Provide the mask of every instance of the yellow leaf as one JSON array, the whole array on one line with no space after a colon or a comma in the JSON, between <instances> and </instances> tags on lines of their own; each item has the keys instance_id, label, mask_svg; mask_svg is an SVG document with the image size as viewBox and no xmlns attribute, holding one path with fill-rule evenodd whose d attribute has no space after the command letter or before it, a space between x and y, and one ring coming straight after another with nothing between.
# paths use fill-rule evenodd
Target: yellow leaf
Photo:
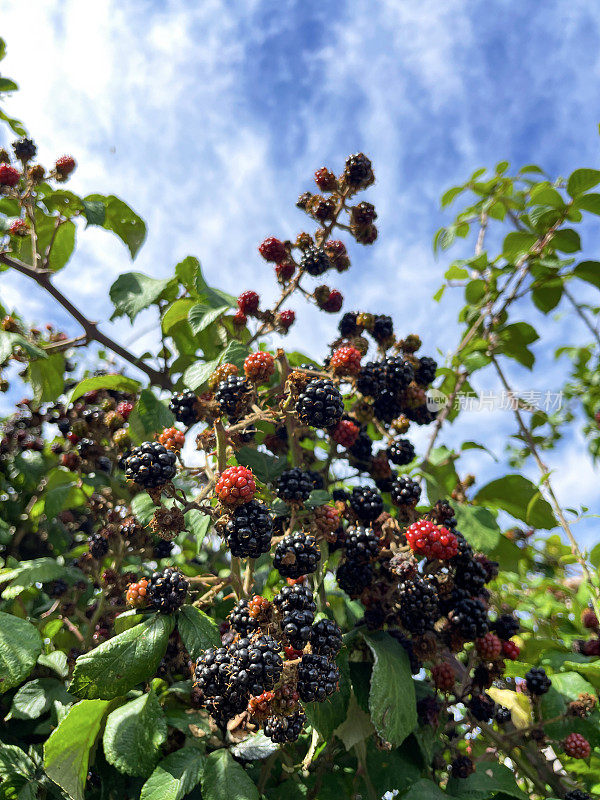
<instances>
[{"instance_id":1,"label":"yellow leaf","mask_svg":"<svg viewBox=\"0 0 600 800\"><path fill-rule=\"evenodd\" d=\"M500 689L492 687L487 691L494 701L502 705L510 710L512 721L515 727L519 729L525 728L532 724L533 720L531 700L527 695L519 693L506 689Z\"/></svg>"}]
</instances>

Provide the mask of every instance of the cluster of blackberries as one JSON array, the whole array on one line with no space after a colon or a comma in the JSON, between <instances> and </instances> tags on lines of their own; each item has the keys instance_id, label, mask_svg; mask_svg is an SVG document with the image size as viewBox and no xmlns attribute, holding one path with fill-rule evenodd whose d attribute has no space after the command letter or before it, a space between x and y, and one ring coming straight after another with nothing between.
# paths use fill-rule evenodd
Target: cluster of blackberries
<instances>
[{"instance_id":1,"label":"cluster of blackberries","mask_svg":"<svg viewBox=\"0 0 600 800\"><path fill-rule=\"evenodd\" d=\"M133 448L129 454L123 460L126 478L133 481L140 486L146 489L156 488L162 486L176 475L176 456L174 452L166 449L163 445L156 442L146 442L138 447Z\"/></svg>"},{"instance_id":2,"label":"cluster of blackberries","mask_svg":"<svg viewBox=\"0 0 600 800\"><path fill-rule=\"evenodd\" d=\"M194 392L186 389L183 393L172 395L169 406L176 420L187 426L191 426L198 421L198 400Z\"/></svg>"},{"instance_id":3,"label":"cluster of blackberries","mask_svg":"<svg viewBox=\"0 0 600 800\"><path fill-rule=\"evenodd\" d=\"M310 574L316 571L321 556L318 544L314 537L299 531L286 535L278 544L275 550L273 562L274 566L279 572L281 576L296 579L302 576Z\"/></svg>"},{"instance_id":4,"label":"cluster of blackberries","mask_svg":"<svg viewBox=\"0 0 600 800\"><path fill-rule=\"evenodd\" d=\"M370 522L378 518L383 511L383 500L378 491L370 487L354 487L349 501L352 509L360 521Z\"/></svg>"},{"instance_id":5,"label":"cluster of blackberries","mask_svg":"<svg viewBox=\"0 0 600 800\"><path fill-rule=\"evenodd\" d=\"M277 481L276 492L278 497L284 501L302 503L307 500L314 488L314 478L310 472L304 471L297 467L295 467L283 472Z\"/></svg>"},{"instance_id":6,"label":"cluster of blackberries","mask_svg":"<svg viewBox=\"0 0 600 800\"><path fill-rule=\"evenodd\" d=\"M178 610L184 603L189 587L189 581L177 570L168 566L163 572L155 572L151 577L148 583L146 595L148 599L150 607L163 614L171 614Z\"/></svg>"},{"instance_id":7,"label":"cluster of blackberries","mask_svg":"<svg viewBox=\"0 0 600 800\"><path fill-rule=\"evenodd\" d=\"M341 418L344 410L344 405L342 397L339 391L332 382L326 379L317 379L309 381L296 400L295 411L298 418L304 424L321 429L330 428L336 425Z\"/></svg>"},{"instance_id":8,"label":"cluster of blackberries","mask_svg":"<svg viewBox=\"0 0 600 800\"><path fill-rule=\"evenodd\" d=\"M258 627L258 622L250 613L249 605L247 599L241 599L236 604L228 616L230 627L237 633L244 637L255 632Z\"/></svg>"},{"instance_id":9,"label":"cluster of blackberries","mask_svg":"<svg viewBox=\"0 0 600 800\"><path fill-rule=\"evenodd\" d=\"M419 483L411 479L407 476L400 476L393 482L390 493L392 502L399 507L414 507L420 499L421 491Z\"/></svg>"},{"instance_id":10,"label":"cluster of blackberries","mask_svg":"<svg viewBox=\"0 0 600 800\"><path fill-rule=\"evenodd\" d=\"M336 664L324 655L313 653L307 653L302 656L298 669L298 679L297 688L302 702L322 702L337 690L339 679L339 670Z\"/></svg>"}]
</instances>

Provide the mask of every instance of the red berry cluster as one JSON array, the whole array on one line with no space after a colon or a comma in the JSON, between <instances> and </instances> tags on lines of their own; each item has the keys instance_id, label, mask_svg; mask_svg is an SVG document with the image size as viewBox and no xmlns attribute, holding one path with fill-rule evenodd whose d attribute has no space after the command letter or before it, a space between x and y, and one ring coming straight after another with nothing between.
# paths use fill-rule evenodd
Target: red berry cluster
<instances>
[{"instance_id":1,"label":"red berry cluster","mask_svg":"<svg viewBox=\"0 0 600 800\"><path fill-rule=\"evenodd\" d=\"M406 539L413 552L431 559L448 560L458 553L458 541L456 535L446 528L435 524L428 520L421 520L410 525L405 532Z\"/></svg>"}]
</instances>

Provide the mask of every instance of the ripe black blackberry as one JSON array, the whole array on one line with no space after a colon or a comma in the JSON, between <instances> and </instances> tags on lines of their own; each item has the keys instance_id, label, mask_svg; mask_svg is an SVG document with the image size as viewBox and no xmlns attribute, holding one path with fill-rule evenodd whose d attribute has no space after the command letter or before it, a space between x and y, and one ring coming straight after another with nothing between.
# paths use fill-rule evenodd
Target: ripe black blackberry
<instances>
[{"instance_id":1,"label":"ripe black blackberry","mask_svg":"<svg viewBox=\"0 0 600 800\"><path fill-rule=\"evenodd\" d=\"M189 587L189 583L185 577L177 570L168 566L163 572L155 572L148 583L146 595L149 601L149 605L161 613L166 614L171 614L178 610L184 603Z\"/></svg>"},{"instance_id":2,"label":"ripe black blackberry","mask_svg":"<svg viewBox=\"0 0 600 800\"><path fill-rule=\"evenodd\" d=\"M374 182L374 175L370 159L362 153L350 155L346 160L345 165L344 176L349 186L354 189L365 188Z\"/></svg>"},{"instance_id":3,"label":"ripe black blackberry","mask_svg":"<svg viewBox=\"0 0 600 800\"><path fill-rule=\"evenodd\" d=\"M476 668L474 669L472 679L472 686L481 689L487 689L492 686L494 678L491 670L483 664L478 664Z\"/></svg>"},{"instance_id":4,"label":"ripe black blackberry","mask_svg":"<svg viewBox=\"0 0 600 800\"><path fill-rule=\"evenodd\" d=\"M37 152L37 147L31 138L23 137L11 143L15 154L15 157L24 163L34 158Z\"/></svg>"},{"instance_id":5,"label":"ripe black blackberry","mask_svg":"<svg viewBox=\"0 0 600 800\"><path fill-rule=\"evenodd\" d=\"M468 641L472 641L477 638L484 636L489 630L489 625L486 608L482 602L477 599L468 598L466 599L461 599L450 613L450 617L452 625L462 638Z\"/></svg>"},{"instance_id":6,"label":"ripe black blackberry","mask_svg":"<svg viewBox=\"0 0 600 800\"><path fill-rule=\"evenodd\" d=\"M219 406L220 410L230 418L237 418L241 416L246 409L250 400L252 389L250 382L246 378L235 375L231 375L219 384L215 394L215 399Z\"/></svg>"},{"instance_id":7,"label":"ripe black blackberry","mask_svg":"<svg viewBox=\"0 0 600 800\"><path fill-rule=\"evenodd\" d=\"M141 445L132 449L130 454L125 460L125 477L146 489L155 488L163 485L174 477L176 472L176 454L157 442L146 442Z\"/></svg>"},{"instance_id":8,"label":"ripe black blackberry","mask_svg":"<svg viewBox=\"0 0 600 800\"><path fill-rule=\"evenodd\" d=\"M543 668L539 667L533 667L526 673L525 678L527 689L531 695L540 696L548 692L551 686L551 682Z\"/></svg>"},{"instance_id":9,"label":"ripe black blackberry","mask_svg":"<svg viewBox=\"0 0 600 800\"><path fill-rule=\"evenodd\" d=\"M393 336L393 322L391 317L386 315L378 315L375 319L372 331L372 335L376 342L383 343Z\"/></svg>"},{"instance_id":10,"label":"ripe black blackberry","mask_svg":"<svg viewBox=\"0 0 600 800\"><path fill-rule=\"evenodd\" d=\"M257 630L258 624L257 620L250 616L248 602L247 600L241 599L236 604L229 614L228 617L231 628L237 633L246 638Z\"/></svg>"},{"instance_id":11,"label":"ripe black blackberry","mask_svg":"<svg viewBox=\"0 0 600 800\"><path fill-rule=\"evenodd\" d=\"M373 442L365 429L361 429L355 443L347 450L353 462L358 468L367 471L369 468L371 459Z\"/></svg>"},{"instance_id":12,"label":"ripe black blackberry","mask_svg":"<svg viewBox=\"0 0 600 800\"><path fill-rule=\"evenodd\" d=\"M332 491L332 497L334 501L338 502L348 502L350 495L346 490L341 488L337 488Z\"/></svg>"},{"instance_id":13,"label":"ripe black blackberry","mask_svg":"<svg viewBox=\"0 0 600 800\"><path fill-rule=\"evenodd\" d=\"M329 258L325 252L314 247L309 247L304 252L300 261L300 269L305 271L312 276L319 276L328 270L333 266Z\"/></svg>"},{"instance_id":14,"label":"ripe black blackberry","mask_svg":"<svg viewBox=\"0 0 600 800\"><path fill-rule=\"evenodd\" d=\"M271 716L266 719L264 726L264 734L275 743L282 744L296 741L299 736L306 721L306 717L303 711L297 711L293 714L288 716Z\"/></svg>"},{"instance_id":15,"label":"ripe black blackberry","mask_svg":"<svg viewBox=\"0 0 600 800\"><path fill-rule=\"evenodd\" d=\"M427 386L431 384L436 377L437 363L434 359L424 356L419 359L419 362L414 374L414 378L417 383L422 386Z\"/></svg>"},{"instance_id":16,"label":"ripe black blackberry","mask_svg":"<svg viewBox=\"0 0 600 800\"><path fill-rule=\"evenodd\" d=\"M277 482L276 493L279 498L286 501L301 502L307 500L313 488L313 482L309 473L304 471L297 467L282 472Z\"/></svg>"},{"instance_id":17,"label":"ripe black blackberry","mask_svg":"<svg viewBox=\"0 0 600 800\"><path fill-rule=\"evenodd\" d=\"M381 390L375 399L373 405L373 412L376 418L382 422L386 423L390 423L402 413L403 407L398 398L396 392L388 388Z\"/></svg>"},{"instance_id":18,"label":"ripe black blackberry","mask_svg":"<svg viewBox=\"0 0 600 800\"><path fill-rule=\"evenodd\" d=\"M406 408L404 412L408 419L416 423L417 425L422 426L431 424L437 417L437 413L429 410L426 403L415 408Z\"/></svg>"},{"instance_id":19,"label":"ripe black blackberry","mask_svg":"<svg viewBox=\"0 0 600 800\"><path fill-rule=\"evenodd\" d=\"M384 362L385 374L387 387L392 391L397 392L407 387L414 377L414 370L410 363L399 356L387 358Z\"/></svg>"},{"instance_id":20,"label":"ripe black blackberry","mask_svg":"<svg viewBox=\"0 0 600 800\"><path fill-rule=\"evenodd\" d=\"M335 658L341 649L342 645L342 636L340 628L334 620L323 618L315 623L312 627L310 637L311 649L313 653L325 656L331 660Z\"/></svg>"},{"instance_id":21,"label":"ripe black blackberry","mask_svg":"<svg viewBox=\"0 0 600 800\"><path fill-rule=\"evenodd\" d=\"M279 680L283 669L282 647L274 638L268 635L256 635L250 639L245 637L233 642L230 647L231 661L229 680L229 686L232 690L253 695L260 695L263 691L272 689Z\"/></svg>"},{"instance_id":22,"label":"ripe black blackberry","mask_svg":"<svg viewBox=\"0 0 600 800\"><path fill-rule=\"evenodd\" d=\"M493 718L495 711L496 705L492 698L485 692L479 694L473 695L467 703L467 707L476 720L482 722L488 722Z\"/></svg>"},{"instance_id":23,"label":"ripe black blackberry","mask_svg":"<svg viewBox=\"0 0 600 800\"><path fill-rule=\"evenodd\" d=\"M393 503L400 507L415 506L420 499L421 491L419 483L411 479L407 476L402 475L397 477L393 483L391 489L391 498Z\"/></svg>"},{"instance_id":24,"label":"ripe black blackberry","mask_svg":"<svg viewBox=\"0 0 600 800\"><path fill-rule=\"evenodd\" d=\"M592 800L591 794L579 789L575 789L566 793L563 800Z\"/></svg>"},{"instance_id":25,"label":"ripe black blackberry","mask_svg":"<svg viewBox=\"0 0 600 800\"><path fill-rule=\"evenodd\" d=\"M310 476L312 482L312 486L313 490L322 490L324 487L324 482L323 477L321 473L313 470L307 470L306 474Z\"/></svg>"},{"instance_id":26,"label":"ripe black blackberry","mask_svg":"<svg viewBox=\"0 0 600 800\"><path fill-rule=\"evenodd\" d=\"M100 560L107 554L109 548L109 544L106 538L98 532L92 533L89 539L89 552L93 559Z\"/></svg>"},{"instance_id":27,"label":"ripe black blackberry","mask_svg":"<svg viewBox=\"0 0 600 800\"><path fill-rule=\"evenodd\" d=\"M451 762L450 769L452 777L458 779L467 779L474 771L474 765L472 761L468 756L462 755L458 756Z\"/></svg>"},{"instance_id":28,"label":"ripe black blackberry","mask_svg":"<svg viewBox=\"0 0 600 800\"><path fill-rule=\"evenodd\" d=\"M487 580L487 574L482 564L468 554L462 555L459 554L450 561L455 569L454 578L454 588L456 592L462 592L462 597L476 597L481 594Z\"/></svg>"},{"instance_id":29,"label":"ripe black blackberry","mask_svg":"<svg viewBox=\"0 0 600 800\"><path fill-rule=\"evenodd\" d=\"M358 331L357 324L357 312L346 312L342 317L338 325L338 329L342 337L346 338L351 337L356 335Z\"/></svg>"},{"instance_id":30,"label":"ripe black blackberry","mask_svg":"<svg viewBox=\"0 0 600 800\"><path fill-rule=\"evenodd\" d=\"M369 563L357 562L345 559L336 571L336 578L339 586L349 597L354 598L360 596L364 589L371 585L374 577L373 570Z\"/></svg>"},{"instance_id":31,"label":"ripe black blackberry","mask_svg":"<svg viewBox=\"0 0 600 800\"><path fill-rule=\"evenodd\" d=\"M431 580L416 575L399 581L398 586L398 592L400 599L399 618L402 625L410 634L421 635L427 631L431 630L440 616L437 587Z\"/></svg>"},{"instance_id":32,"label":"ripe black blackberry","mask_svg":"<svg viewBox=\"0 0 600 800\"><path fill-rule=\"evenodd\" d=\"M494 718L498 725L503 725L511 721L512 717L510 710L504 706L498 705L495 712Z\"/></svg>"},{"instance_id":33,"label":"ripe black blackberry","mask_svg":"<svg viewBox=\"0 0 600 800\"><path fill-rule=\"evenodd\" d=\"M383 501L381 496L377 490L366 486L364 487L354 487L350 499L350 504L357 517L362 521L372 521L378 518L383 511Z\"/></svg>"},{"instance_id":34,"label":"ripe black blackberry","mask_svg":"<svg viewBox=\"0 0 600 800\"><path fill-rule=\"evenodd\" d=\"M271 544L273 522L267 507L258 501L253 499L235 509L225 527L225 534L228 546L233 556L255 558L269 551Z\"/></svg>"},{"instance_id":35,"label":"ripe black blackberry","mask_svg":"<svg viewBox=\"0 0 600 800\"><path fill-rule=\"evenodd\" d=\"M317 428L328 428L337 424L341 418L344 411L343 399L339 391L330 380L322 379L314 379L309 382L298 397L295 407L295 411L300 421L307 425Z\"/></svg>"},{"instance_id":36,"label":"ripe black blackberry","mask_svg":"<svg viewBox=\"0 0 600 800\"><path fill-rule=\"evenodd\" d=\"M379 538L372 528L367 528L359 526L353 527L346 529L345 544L346 560L358 563L365 563L375 558L379 553L380 547Z\"/></svg>"},{"instance_id":37,"label":"ripe black blackberry","mask_svg":"<svg viewBox=\"0 0 600 800\"><path fill-rule=\"evenodd\" d=\"M55 598L62 597L68 590L69 587L65 580L59 578L53 581L46 586L46 591L49 596Z\"/></svg>"},{"instance_id":38,"label":"ripe black blackberry","mask_svg":"<svg viewBox=\"0 0 600 800\"><path fill-rule=\"evenodd\" d=\"M299 531L285 536L279 543L276 548L273 560L274 567L278 570L281 576L295 578L315 572L320 558L320 550L314 537Z\"/></svg>"},{"instance_id":39,"label":"ripe black blackberry","mask_svg":"<svg viewBox=\"0 0 600 800\"><path fill-rule=\"evenodd\" d=\"M303 649L310 638L316 607L310 587L297 584L293 586L284 586L280 592L274 597L273 602L281 614L281 629L287 641L296 649Z\"/></svg>"},{"instance_id":40,"label":"ripe black blackberry","mask_svg":"<svg viewBox=\"0 0 600 800\"><path fill-rule=\"evenodd\" d=\"M382 362L370 361L363 365L356 379L356 386L359 392L366 396L376 398L385 387L385 369Z\"/></svg>"},{"instance_id":41,"label":"ripe black blackberry","mask_svg":"<svg viewBox=\"0 0 600 800\"><path fill-rule=\"evenodd\" d=\"M204 652L197 662L194 673L194 684L202 693L205 699L215 698L225 693L228 685L231 666L231 655L227 647L211 647Z\"/></svg>"},{"instance_id":42,"label":"ripe black blackberry","mask_svg":"<svg viewBox=\"0 0 600 800\"><path fill-rule=\"evenodd\" d=\"M196 394L190 390L186 390L181 393L173 395L170 400L169 407L174 416L177 421L182 423L187 426L191 426L198 421L198 400Z\"/></svg>"},{"instance_id":43,"label":"ripe black blackberry","mask_svg":"<svg viewBox=\"0 0 600 800\"><path fill-rule=\"evenodd\" d=\"M300 698L303 702L322 702L329 696L335 692L338 686L339 678L339 671L336 665L324 656L316 654L304 654L298 667L298 678L297 687Z\"/></svg>"},{"instance_id":44,"label":"ripe black blackberry","mask_svg":"<svg viewBox=\"0 0 600 800\"><path fill-rule=\"evenodd\" d=\"M174 545L173 541L169 541L162 539L160 539L154 543L153 548L153 556L157 559L166 558L171 555Z\"/></svg>"},{"instance_id":45,"label":"ripe black blackberry","mask_svg":"<svg viewBox=\"0 0 600 800\"><path fill-rule=\"evenodd\" d=\"M513 637L520 630L520 623L516 618L509 614L503 614L496 621L492 623L491 628L502 641L507 641Z\"/></svg>"},{"instance_id":46,"label":"ripe black blackberry","mask_svg":"<svg viewBox=\"0 0 600 800\"><path fill-rule=\"evenodd\" d=\"M387 448L387 453L389 461L400 466L408 465L415 457L415 450L413 445L408 439L398 438Z\"/></svg>"}]
</instances>

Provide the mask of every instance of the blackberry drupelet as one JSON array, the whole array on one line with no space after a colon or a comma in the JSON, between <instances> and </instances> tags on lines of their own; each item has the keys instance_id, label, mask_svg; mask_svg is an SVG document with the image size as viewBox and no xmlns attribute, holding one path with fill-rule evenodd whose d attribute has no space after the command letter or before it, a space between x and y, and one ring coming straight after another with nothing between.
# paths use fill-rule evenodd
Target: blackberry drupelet
<instances>
[{"instance_id":1,"label":"blackberry drupelet","mask_svg":"<svg viewBox=\"0 0 600 800\"><path fill-rule=\"evenodd\" d=\"M520 622L510 614L503 614L491 625L492 630L497 634L500 639L507 641L513 637L520 630Z\"/></svg>"},{"instance_id":2,"label":"blackberry drupelet","mask_svg":"<svg viewBox=\"0 0 600 800\"><path fill-rule=\"evenodd\" d=\"M89 538L89 552L93 559L100 560L107 554L109 548L109 544L106 538L99 533L93 533Z\"/></svg>"},{"instance_id":3,"label":"blackberry drupelet","mask_svg":"<svg viewBox=\"0 0 600 800\"><path fill-rule=\"evenodd\" d=\"M413 368L409 362L398 356L387 358L384 363L386 383L388 388L395 392L405 389L414 378L414 372Z\"/></svg>"},{"instance_id":4,"label":"blackberry drupelet","mask_svg":"<svg viewBox=\"0 0 600 800\"><path fill-rule=\"evenodd\" d=\"M152 576L148 584L147 591L147 596L150 606L161 613L170 614L178 610L184 603L189 587L189 583L185 577L176 569L169 567L162 572L155 572Z\"/></svg>"},{"instance_id":5,"label":"blackberry drupelet","mask_svg":"<svg viewBox=\"0 0 600 800\"><path fill-rule=\"evenodd\" d=\"M489 625L486 608L480 600L468 598L460 600L450 614L450 618L453 626L460 636L468 641L472 641L477 638L484 636L489 631Z\"/></svg>"},{"instance_id":6,"label":"blackberry drupelet","mask_svg":"<svg viewBox=\"0 0 600 800\"><path fill-rule=\"evenodd\" d=\"M341 418L344 411L344 406L341 394L331 381L324 379L314 379L309 382L298 397L295 407L295 411L300 421L307 425L317 428L329 428L337 424Z\"/></svg>"},{"instance_id":7,"label":"blackberry drupelet","mask_svg":"<svg viewBox=\"0 0 600 800\"><path fill-rule=\"evenodd\" d=\"M378 518L383 511L383 501L378 491L370 487L354 487L350 499L350 504L357 517L362 521L372 521Z\"/></svg>"},{"instance_id":8,"label":"blackberry drupelet","mask_svg":"<svg viewBox=\"0 0 600 800\"><path fill-rule=\"evenodd\" d=\"M339 679L339 671L336 665L322 655L314 654L304 654L298 668L298 680L297 687L300 698L303 702L322 702L337 690Z\"/></svg>"},{"instance_id":9,"label":"blackberry drupelet","mask_svg":"<svg viewBox=\"0 0 600 800\"><path fill-rule=\"evenodd\" d=\"M268 635L256 635L250 639L245 637L233 642L230 648L231 659L230 680L230 686L234 690L252 695L259 695L265 690L272 689L280 678L283 668L282 647L274 638Z\"/></svg>"},{"instance_id":10,"label":"blackberry drupelet","mask_svg":"<svg viewBox=\"0 0 600 800\"><path fill-rule=\"evenodd\" d=\"M354 598L360 596L364 589L371 585L374 576L372 568L369 563L356 562L349 560L345 560L338 568L336 572L336 578L339 586L349 597Z\"/></svg>"},{"instance_id":11,"label":"blackberry drupelet","mask_svg":"<svg viewBox=\"0 0 600 800\"><path fill-rule=\"evenodd\" d=\"M393 503L400 507L410 506L414 507L420 499L421 491L420 485L407 476L399 476L393 483L391 487L391 498Z\"/></svg>"},{"instance_id":12,"label":"blackberry drupelet","mask_svg":"<svg viewBox=\"0 0 600 800\"><path fill-rule=\"evenodd\" d=\"M360 526L350 527L346 530L345 544L346 559L355 563L365 563L375 558L379 553L380 548L379 537L371 528L367 528Z\"/></svg>"},{"instance_id":13,"label":"blackberry drupelet","mask_svg":"<svg viewBox=\"0 0 600 800\"><path fill-rule=\"evenodd\" d=\"M346 338L357 335L358 330L356 321L358 315L354 312L346 312L342 317L338 325L338 329L342 337Z\"/></svg>"},{"instance_id":14,"label":"blackberry drupelet","mask_svg":"<svg viewBox=\"0 0 600 800\"><path fill-rule=\"evenodd\" d=\"M231 628L237 633L244 637L248 636L255 632L258 626L257 620L250 616L248 601L244 599L240 599L236 604L229 614L228 617Z\"/></svg>"},{"instance_id":15,"label":"blackberry drupelet","mask_svg":"<svg viewBox=\"0 0 600 800\"><path fill-rule=\"evenodd\" d=\"M536 696L540 696L548 692L551 686L551 682L543 668L539 667L532 667L525 675L526 686L529 693Z\"/></svg>"},{"instance_id":16,"label":"blackberry drupelet","mask_svg":"<svg viewBox=\"0 0 600 800\"><path fill-rule=\"evenodd\" d=\"M303 502L307 500L313 488L313 482L309 473L304 471L297 467L282 472L277 482L276 493L279 498L286 501L299 502Z\"/></svg>"},{"instance_id":17,"label":"blackberry drupelet","mask_svg":"<svg viewBox=\"0 0 600 800\"><path fill-rule=\"evenodd\" d=\"M393 322L391 317L386 315L380 315L375 317L372 333L373 337L377 343L381 344L385 342L393 336Z\"/></svg>"},{"instance_id":18,"label":"blackberry drupelet","mask_svg":"<svg viewBox=\"0 0 600 800\"><path fill-rule=\"evenodd\" d=\"M319 655L323 655L330 659L334 659L341 649L342 645L342 636L340 628L334 620L324 618L319 620L313 625L310 637L311 648L312 652Z\"/></svg>"},{"instance_id":19,"label":"blackberry drupelet","mask_svg":"<svg viewBox=\"0 0 600 800\"><path fill-rule=\"evenodd\" d=\"M387 453L389 461L399 466L403 466L409 464L415 457L415 450L413 445L408 439L398 438L387 448Z\"/></svg>"},{"instance_id":20,"label":"blackberry drupelet","mask_svg":"<svg viewBox=\"0 0 600 800\"><path fill-rule=\"evenodd\" d=\"M279 543L274 553L273 565L283 577L297 578L303 575L312 573L316 570L320 557L320 550L314 537L301 532L296 532L286 535Z\"/></svg>"},{"instance_id":21,"label":"blackberry drupelet","mask_svg":"<svg viewBox=\"0 0 600 800\"><path fill-rule=\"evenodd\" d=\"M300 261L300 269L305 271L312 276L320 276L328 270L334 267L325 252L314 247L309 247L304 252Z\"/></svg>"},{"instance_id":22,"label":"blackberry drupelet","mask_svg":"<svg viewBox=\"0 0 600 800\"><path fill-rule=\"evenodd\" d=\"M432 628L440 616L437 588L432 581L416 576L399 582L398 589L400 600L399 618L402 625L409 633L416 635L421 635Z\"/></svg>"},{"instance_id":23,"label":"blackberry drupelet","mask_svg":"<svg viewBox=\"0 0 600 800\"><path fill-rule=\"evenodd\" d=\"M181 393L173 395L169 403L169 407L176 420L187 426L191 426L198 421L198 399L194 392L190 390L186 390Z\"/></svg>"},{"instance_id":24,"label":"blackberry drupelet","mask_svg":"<svg viewBox=\"0 0 600 800\"><path fill-rule=\"evenodd\" d=\"M146 442L141 445L132 449L130 454L125 460L125 477L146 489L155 488L163 485L174 477L176 473L176 454L157 442Z\"/></svg>"},{"instance_id":25,"label":"blackberry drupelet","mask_svg":"<svg viewBox=\"0 0 600 800\"><path fill-rule=\"evenodd\" d=\"M365 363L361 368L356 379L356 386L359 392L365 396L377 398L384 389L386 385L384 365L380 362L375 362L371 361Z\"/></svg>"},{"instance_id":26,"label":"blackberry drupelet","mask_svg":"<svg viewBox=\"0 0 600 800\"><path fill-rule=\"evenodd\" d=\"M414 378L417 383L422 386L428 386L435 379L437 367L437 363L434 359L424 356L419 359L419 362L414 374Z\"/></svg>"},{"instance_id":27,"label":"blackberry drupelet","mask_svg":"<svg viewBox=\"0 0 600 800\"><path fill-rule=\"evenodd\" d=\"M250 382L246 378L235 375L231 375L219 384L215 394L215 399L218 404L221 411L229 417L236 418L240 417L246 409L249 403L252 389Z\"/></svg>"},{"instance_id":28,"label":"blackberry drupelet","mask_svg":"<svg viewBox=\"0 0 600 800\"><path fill-rule=\"evenodd\" d=\"M296 741L299 736L306 721L306 715L301 711L296 711L292 715L286 716L271 716L266 719L264 726L264 734L275 743L282 744Z\"/></svg>"},{"instance_id":29,"label":"blackberry drupelet","mask_svg":"<svg viewBox=\"0 0 600 800\"><path fill-rule=\"evenodd\" d=\"M236 508L225 527L225 534L228 546L233 556L256 558L270 550L273 526L272 519L265 505L256 500L252 500Z\"/></svg>"},{"instance_id":30,"label":"blackberry drupelet","mask_svg":"<svg viewBox=\"0 0 600 800\"><path fill-rule=\"evenodd\" d=\"M469 710L476 720L482 722L488 722L493 718L496 705L492 698L486 693L473 695L466 705Z\"/></svg>"}]
</instances>

